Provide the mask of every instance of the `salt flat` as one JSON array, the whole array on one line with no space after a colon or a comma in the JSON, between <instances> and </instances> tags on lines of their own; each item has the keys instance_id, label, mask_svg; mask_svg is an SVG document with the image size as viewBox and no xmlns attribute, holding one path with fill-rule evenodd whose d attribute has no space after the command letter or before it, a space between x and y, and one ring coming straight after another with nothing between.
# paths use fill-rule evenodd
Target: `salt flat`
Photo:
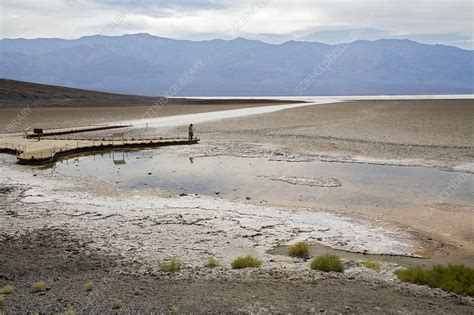
<instances>
[{"instance_id":1,"label":"salt flat","mask_svg":"<svg viewBox=\"0 0 474 315\"><path fill-rule=\"evenodd\" d=\"M366 285L383 293L377 300L397 301L404 290L417 297L411 302L431 312L456 309L462 314L471 302L442 295L430 289L406 286L397 282L392 272L398 264L388 261L383 261L383 273L373 273L361 267L356 259L344 256L344 251L397 255L431 257L430 262L473 262L472 229L473 211L469 193L472 189L472 99L351 100L328 98L310 103L243 108L217 107L168 109L164 107L149 119L141 119L147 108L118 107L111 111L112 122L129 120L135 122L135 127L123 130L128 137L186 135L188 123L194 123L202 143L196 146L134 153L114 152L106 159L98 155L64 160L51 167L24 167L14 164L14 157L2 155L0 169L0 244L5 255L0 258L0 272L26 289L35 275L13 269L11 261L24 261L23 269L34 265L35 273L46 279L58 279L52 290L84 277L96 279L103 292L115 292L116 281L128 280L122 287L132 292L136 286L150 286L147 280L170 281L197 294L202 289L188 286L196 281L212 292L219 281L231 281L240 290L247 286L248 281L283 281L285 287L299 290L290 279L297 279L298 283L325 282L328 290L338 290L344 297L368 291ZM341 250L347 270L339 279L310 271L307 262L272 252L273 248L303 240ZM264 261L263 267L255 271L233 271L229 264L236 256L247 254L258 256ZM185 267L173 276L158 271L156 261L167 260L174 256L181 258ZM80 124L107 119L109 111L87 109L82 117L70 118ZM68 143L111 136L109 131L70 135L63 140ZM37 115L66 118L71 116L71 110L37 108ZM217 270L203 269L202 265L209 255L218 258L222 264ZM143 305L156 292L150 289L141 300ZM274 292L280 288L276 282L267 286ZM50 268L51 261L57 261L63 268ZM172 293L160 292L164 297Z\"/></svg>"}]
</instances>

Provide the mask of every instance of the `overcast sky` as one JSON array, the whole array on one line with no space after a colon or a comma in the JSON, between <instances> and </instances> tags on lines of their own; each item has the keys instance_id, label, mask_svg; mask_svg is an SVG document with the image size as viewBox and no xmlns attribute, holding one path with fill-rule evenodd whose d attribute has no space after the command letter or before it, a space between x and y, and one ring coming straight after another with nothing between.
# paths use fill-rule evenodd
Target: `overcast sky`
<instances>
[{"instance_id":1,"label":"overcast sky","mask_svg":"<svg viewBox=\"0 0 474 315\"><path fill-rule=\"evenodd\" d=\"M133 33L148 33L159 36L193 40L220 38L229 39L237 37L256 38L271 42L282 42L288 40L319 40L329 42L350 41L348 29L364 28L368 30L361 36L368 39L387 38L409 38L430 43L441 43L472 49L473 37L473 0L294 0L290 1L274 0L186 0L182 1L160 0L118 0L0 0L1 6L0 38L29 38L44 37L77 38L81 36L94 34L117 35Z\"/></svg>"}]
</instances>

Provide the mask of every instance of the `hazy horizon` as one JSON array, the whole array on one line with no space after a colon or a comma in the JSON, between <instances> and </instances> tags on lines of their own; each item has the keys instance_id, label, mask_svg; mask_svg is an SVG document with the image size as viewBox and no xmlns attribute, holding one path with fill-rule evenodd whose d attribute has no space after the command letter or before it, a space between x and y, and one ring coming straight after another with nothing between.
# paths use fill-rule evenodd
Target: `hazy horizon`
<instances>
[{"instance_id":1,"label":"hazy horizon","mask_svg":"<svg viewBox=\"0 0 474 315\"><path fill-rule=\"evenodd\" d=\"M0 38L51 38L74 39L90 34L117 35L147 33L162 37L184 40L207 40L216 38L225 40L241 37L260 40L274 44L282 43L291 40L320 42L330 44L348 42L351 32L361 28L366 29L360 39L374 40L381 39L408 39L427 44L440 44L458 47L473 50L472 1L466 0L429 2L422 0L393 2L362 0L357 2L344 0L326 2L303 0L289 2L269 0L248 0L236 2L226 0L216 1L205 0L189 1L173 1L169 0L151 1L140 1L134 0L112 1L107 0L70 2L66 0L46 0L40 1L22 0L18 1L4 0L1 7L1 17Z\"/></svg>"},{"instance_id":2,"label":"hazy horizon","mask_svg":"<svg viewBox=\"0 0 474 315\"><path fill-rule=\"evenodd\" d=\"M262 39L240 36L232 38L224 38L196 39L183 39L164 36L143 32L141 33L129 33L117 35L91 34L73 38L49 37L0 37L0 41L3 40L64 40L71 41L91 37L121 37L137 35L146 35L159 38L180 41L202 42L217 41L232 41L241 39L251 41L258 41L267 44L276 46L291 42L299 42L318 43L331 46L335 46L346 43L351 43L361 41L373 42L387 40L410 41L425 45L439 45L453 47L473 52L474 48L465 48L453 45L434 43L428 43L414 39L401 37L397 38L392 37L372 39L359 38L352 40L349 36L347 41L340 41L332 42L313 40L307 40L289 39L284 41L276 42L266 39ZM347 30L348 32L355 30Z\"/></svg>"}]
</instances>

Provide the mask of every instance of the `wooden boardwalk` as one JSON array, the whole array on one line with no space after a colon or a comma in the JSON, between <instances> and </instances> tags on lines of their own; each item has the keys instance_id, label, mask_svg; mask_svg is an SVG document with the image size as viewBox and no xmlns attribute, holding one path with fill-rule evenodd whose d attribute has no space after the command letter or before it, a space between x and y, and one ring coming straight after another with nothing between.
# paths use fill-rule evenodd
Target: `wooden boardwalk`
<instances>
[{"instance_id":1,"label":"wooden boardwalk","mask_svg":"<svg viewBox=\"0 0 474 315\"><path fill-rule=\"evenodd\" d=\"M177 145L189 145L198 143L200 139L176 138L136 139L106 140L95 140L51 139L43 138L39 141L35 139L26 138L20 135L12 136L0 135L0 153L16 154L19 165L20 164L36 165L53 163L58 159L77 154L90 153L120 149L148 148Z\"/></svg>"}]
</instances>

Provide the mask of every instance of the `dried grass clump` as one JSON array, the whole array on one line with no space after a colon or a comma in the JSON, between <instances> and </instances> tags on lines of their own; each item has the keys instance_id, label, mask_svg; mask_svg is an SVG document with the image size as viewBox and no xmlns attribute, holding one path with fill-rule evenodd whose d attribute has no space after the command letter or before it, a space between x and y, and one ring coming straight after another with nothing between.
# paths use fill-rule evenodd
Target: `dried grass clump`
<instances>
[{"instance_id":1,"label":"dried grass clump","mask_svg":"<svg viewBox=\"0 0 474 315\"><path fill-rule=\"evenodd\" d=\"M369 260L363 263L363 266L368 269L375 270L373 271L380 272L381 270L381 264L377 262Z\"/></svg>"},{"instance_id":2,"label":"dried grass clump","mask_svg":"<svg viewBox=\"0 0 474 315\"><path fill-rule=\"evenodd\" d=\"M84 285L84 289L89 292L93 290L95 287L94 283L92 282L94 281L89 280L85 282Z\"/></svg>"},{"instance_id":3,"label":"dried grass clump","mask_svg":"<svg viewBox=\"0 0 474 315\"><path fill-rule=\"evenodd\" d=\"M8 284L3 287L3 288L0 292L2 294L9 294L13 293L15 289L13 285Z\"/></svg>"},{"instance_id":4,"label":"dried grass clump","mask_svg":"<svg viewBox=\"0 0 474 315\"><path fill-rule=\"evenodd\" d=\"M310 248L308 243L304 242L298 242L298 243L291 245L288 249L288 255L293 257L297 257L305 259L309 258L309 250Z\"/></svg>"},{"instance_id":5,"label":"dried grass clump","mask_svg":"<svg viewBox=\"0 0 474 315\"><path fill-rule=\"evenodd\" d=\"M36 293L41 292L47 291L46 290L46 285L44 281L40 281L33 283L32 288L32 292Z\"/></svg>"},{"instance_id":6,"label":"dried grass clump","mask_svg":"<svg viewBox=\"0 0 474 315\"><path fill-rule=\"evenodd\" d=\"M120 309L122 307L123 303L123 301L119 299L115 299L113 300L111 305L112 309Z\"/></svg>"},{"instance_id":7,"label":"dried grass clump","mask_svg":"<svg viewBox=\"0 0 474 315\"><path fill-rule=\"evenodd\" d=\"M262 261L257 258L256 258L249 255L242 257L238 257L231 263L231 267L234 269L253 268L259 267L262 265Z\"/></svg>"},{"instance_id":8,"label":"dried grass clump","mask_svg":"<svg viewBox=\"0 0 474 315\"><path fill-rule=\"evenodd\" d=\"M219 266L220 264L220 262L216 259L212 257L208 257L207 261L204 266L208 268L214 268Z\"/></svg>"},{"instance_id":9,"label":"dried grass clump","mask_svg":"<svg viewBox=\"0 0 474 315\"><path fill-rule=\"evenodd\" d=\"M310 266L312 270L317 270L327 272L342 272L344 271L344 267L342 262L338 256L329 254L325 254L320 256L313 259Z\"/></svg>"},{"instance_id":10,"label":"dried grass clump","mask_svg":"<svg viewBox=\"0 0 474 315\"><path fill-rule=\"evenodd\" d=\"M182 264L177 258L173 257L169 262L162 262L158 261L158 266L161 271L164 272L170 273L175 272L181 269L182 265Z\"/></svg>"}]
</instances>

